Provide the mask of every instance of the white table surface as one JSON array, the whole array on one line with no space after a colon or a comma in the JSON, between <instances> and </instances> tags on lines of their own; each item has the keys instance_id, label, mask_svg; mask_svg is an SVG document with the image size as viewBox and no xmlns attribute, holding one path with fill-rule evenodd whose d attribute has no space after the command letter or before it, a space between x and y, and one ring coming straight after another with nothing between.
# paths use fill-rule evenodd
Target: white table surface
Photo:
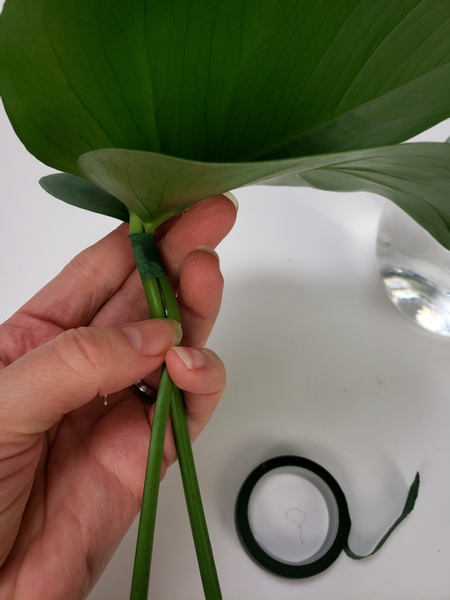
<instances>
[{"instance_id":1,"label":"white table surface","mask_svg":"<svg viewBox=\"0 0 450 600\"><path fill-rule=\"evenodd\" d=\"M447 600L450 596L450 373L449 368L450 340L426 333L406 321L389 302L378 277L374 257L375 231L383 200L366 194L333 194L301 189L255 187L236 191L240 206L237 226L219 248L226 285L222 312L210 344L228 365L228 387L218 410L194 447L204 502L224 596L227 600L325 600L398 599L419 600ZM329 570L313 579L298 581L280 579L261 570L247 557L236 536L233 519L234 502L241 484L250 471L266 458L293 453L319 462L335 476L347 496L353 525L349 541L355 552L367 553L399 514L416 471L420 471L422 482L416 509L376 556L357 563L343 554ZM39 177L51 171L25 152L0 111L0 271L1 275L0 322L6 318L64 266L76 253L115 227L114 220L72 208L45 194L37 184ZM157 600L199 600L202 595L177 467L171 468L162 486L152 573L150 597ZM90 597L94 600L121 600L128 599L136 532L133 527ZM450 135L450 126L447 122L424 135L423 139L443 141Z\"/></svg>"}]
</instances>

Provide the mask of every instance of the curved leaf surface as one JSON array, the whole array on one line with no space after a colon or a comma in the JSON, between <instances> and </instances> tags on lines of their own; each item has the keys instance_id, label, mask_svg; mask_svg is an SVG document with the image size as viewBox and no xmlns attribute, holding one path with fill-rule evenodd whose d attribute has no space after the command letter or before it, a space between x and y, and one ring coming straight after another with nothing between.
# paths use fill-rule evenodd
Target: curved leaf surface
<instances>
[{"instance_id":1,"label":"curved leaf surface","mask_svg":"<svg viewBox=\"0 0 450 600\"><path fill-rule=\"evenodd\" d=\"M59 170L79 174L76 161L81 154L103 148L120 148L149 151L205 162L240 162L317 154L393 144L413 136L450 115L450 3L446 0L282 0L186 0L175 2L156 0L6 0L0 22L0 92L13 126L28 149L42 161Z\"/></svg>"},{"instance_id":2,"label":"curved leaf surface","mask_svg":"<svg viewBox=\"0 0 450 600\"><path fill-rule=\"evenodd\" d=\"M163 215L169 216L184 209L194 202L210 196L251 184L308 186L331 191L367 191L381 195L395 202L439 240L446 248L450 249L450 144L417 143L301 158L249 163L203 163L139 151L109 149L96 151L83 155L78 162L85 177L120 200L146 223L154 222ZM274 212L280 209L274 206Z\"/></svg>"},{"instance_id":3,"label":"curved leaf surface","mask_svg":"<svg viewBox=\"0 0 450 600\"><path fill-rule=\"evenodd\" d=\"M255 43L255 49L242 70L231 101L218 158L225 160L234 152L247 159L268 159L334 152L395 144L405 140L448 116L450 84L450 4L444 0L433 1L407 0L381 2L372 0L335 2L315 0L310 2L275 3Z\"/></svg>"}]
</instances>

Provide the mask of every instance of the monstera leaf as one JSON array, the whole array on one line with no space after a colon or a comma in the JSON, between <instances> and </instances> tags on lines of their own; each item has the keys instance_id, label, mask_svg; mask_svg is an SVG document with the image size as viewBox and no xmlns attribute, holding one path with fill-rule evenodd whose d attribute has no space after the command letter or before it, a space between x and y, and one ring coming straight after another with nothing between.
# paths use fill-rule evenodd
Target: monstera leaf
<instances>
[{"instance_id":1,"label":"monstera leaf","mask_svg":"<svg viewBox=\"0 0 450 600\"><path fill-rule=\"evenodd\" d=\"M441 144L398 145L414 135L450 116L450 3L446 0L303 0L180 0L174 3L157 0L35 0L6 0L0 23L0 92L11 122L26 147L43 162L72 176L85 178L124 203L151 228L175 212L211 194L254 183L309 186L338 191L369 190L390 198L428 229L442 243L450 249L450 209L445 195L450 186L449 146ZM117 210L117 201L101 195L95 187L79 192L80 181L69 178L55 182L46 177L45 188L73 204L125 218L127 214Z\"/></svg>"}]
</instances>

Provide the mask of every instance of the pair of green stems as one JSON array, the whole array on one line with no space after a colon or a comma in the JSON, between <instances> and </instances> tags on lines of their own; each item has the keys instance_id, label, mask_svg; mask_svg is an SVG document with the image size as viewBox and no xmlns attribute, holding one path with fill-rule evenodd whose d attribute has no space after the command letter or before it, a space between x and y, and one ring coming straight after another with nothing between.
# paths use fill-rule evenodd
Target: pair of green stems
<instances>
[{"instance_id":1,"label":"pair of green stems","mask_svg":"<svg viewBox=\"0 0 450 600\"><path fill-rule=\"evenodd\" d=\"M130 600L147 600L149 584L152 552L165 438L169 414L174 434L180 470L199 568L206 600L218 600L222 598L201 498L187 423L182 393L173 383L165 366L163 365L156 402L149 449L136 548ZM180 314L176 298L169 277L165 274L159 277L143 280L143 286L152 318L170 318L180 322ZM142 224L131 219L130 224L130 234L144 232Z\"/></svg>"}]
</instances>

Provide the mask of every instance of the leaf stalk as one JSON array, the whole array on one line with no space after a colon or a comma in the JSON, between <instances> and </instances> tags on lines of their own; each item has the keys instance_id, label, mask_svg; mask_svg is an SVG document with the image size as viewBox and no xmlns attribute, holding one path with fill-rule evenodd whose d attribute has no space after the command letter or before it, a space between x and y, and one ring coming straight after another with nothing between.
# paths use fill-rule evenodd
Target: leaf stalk
<instances>
[{"instance_id":1,"label":"leaf stalk","mask_svg":"<svg viewBox=\"0 0 450 600\"><path fill-rule=\"evenodd\" d=\"M148 593L155 526L165 438L169 414L170 413L187 507L205 596L205 600L221 600L222 597L203 508L190 439L182 393L172 382L165 366L163 366L156 403L149 449L137 541L130 600L147 600ZM167 317L180 321L180 314L177 301L168 276L165 274L161 277L144 280L143 286L152 317ZM142 233L144 226L138 217L130 216L130 233Z\"/></svg>"}]
</instances>

